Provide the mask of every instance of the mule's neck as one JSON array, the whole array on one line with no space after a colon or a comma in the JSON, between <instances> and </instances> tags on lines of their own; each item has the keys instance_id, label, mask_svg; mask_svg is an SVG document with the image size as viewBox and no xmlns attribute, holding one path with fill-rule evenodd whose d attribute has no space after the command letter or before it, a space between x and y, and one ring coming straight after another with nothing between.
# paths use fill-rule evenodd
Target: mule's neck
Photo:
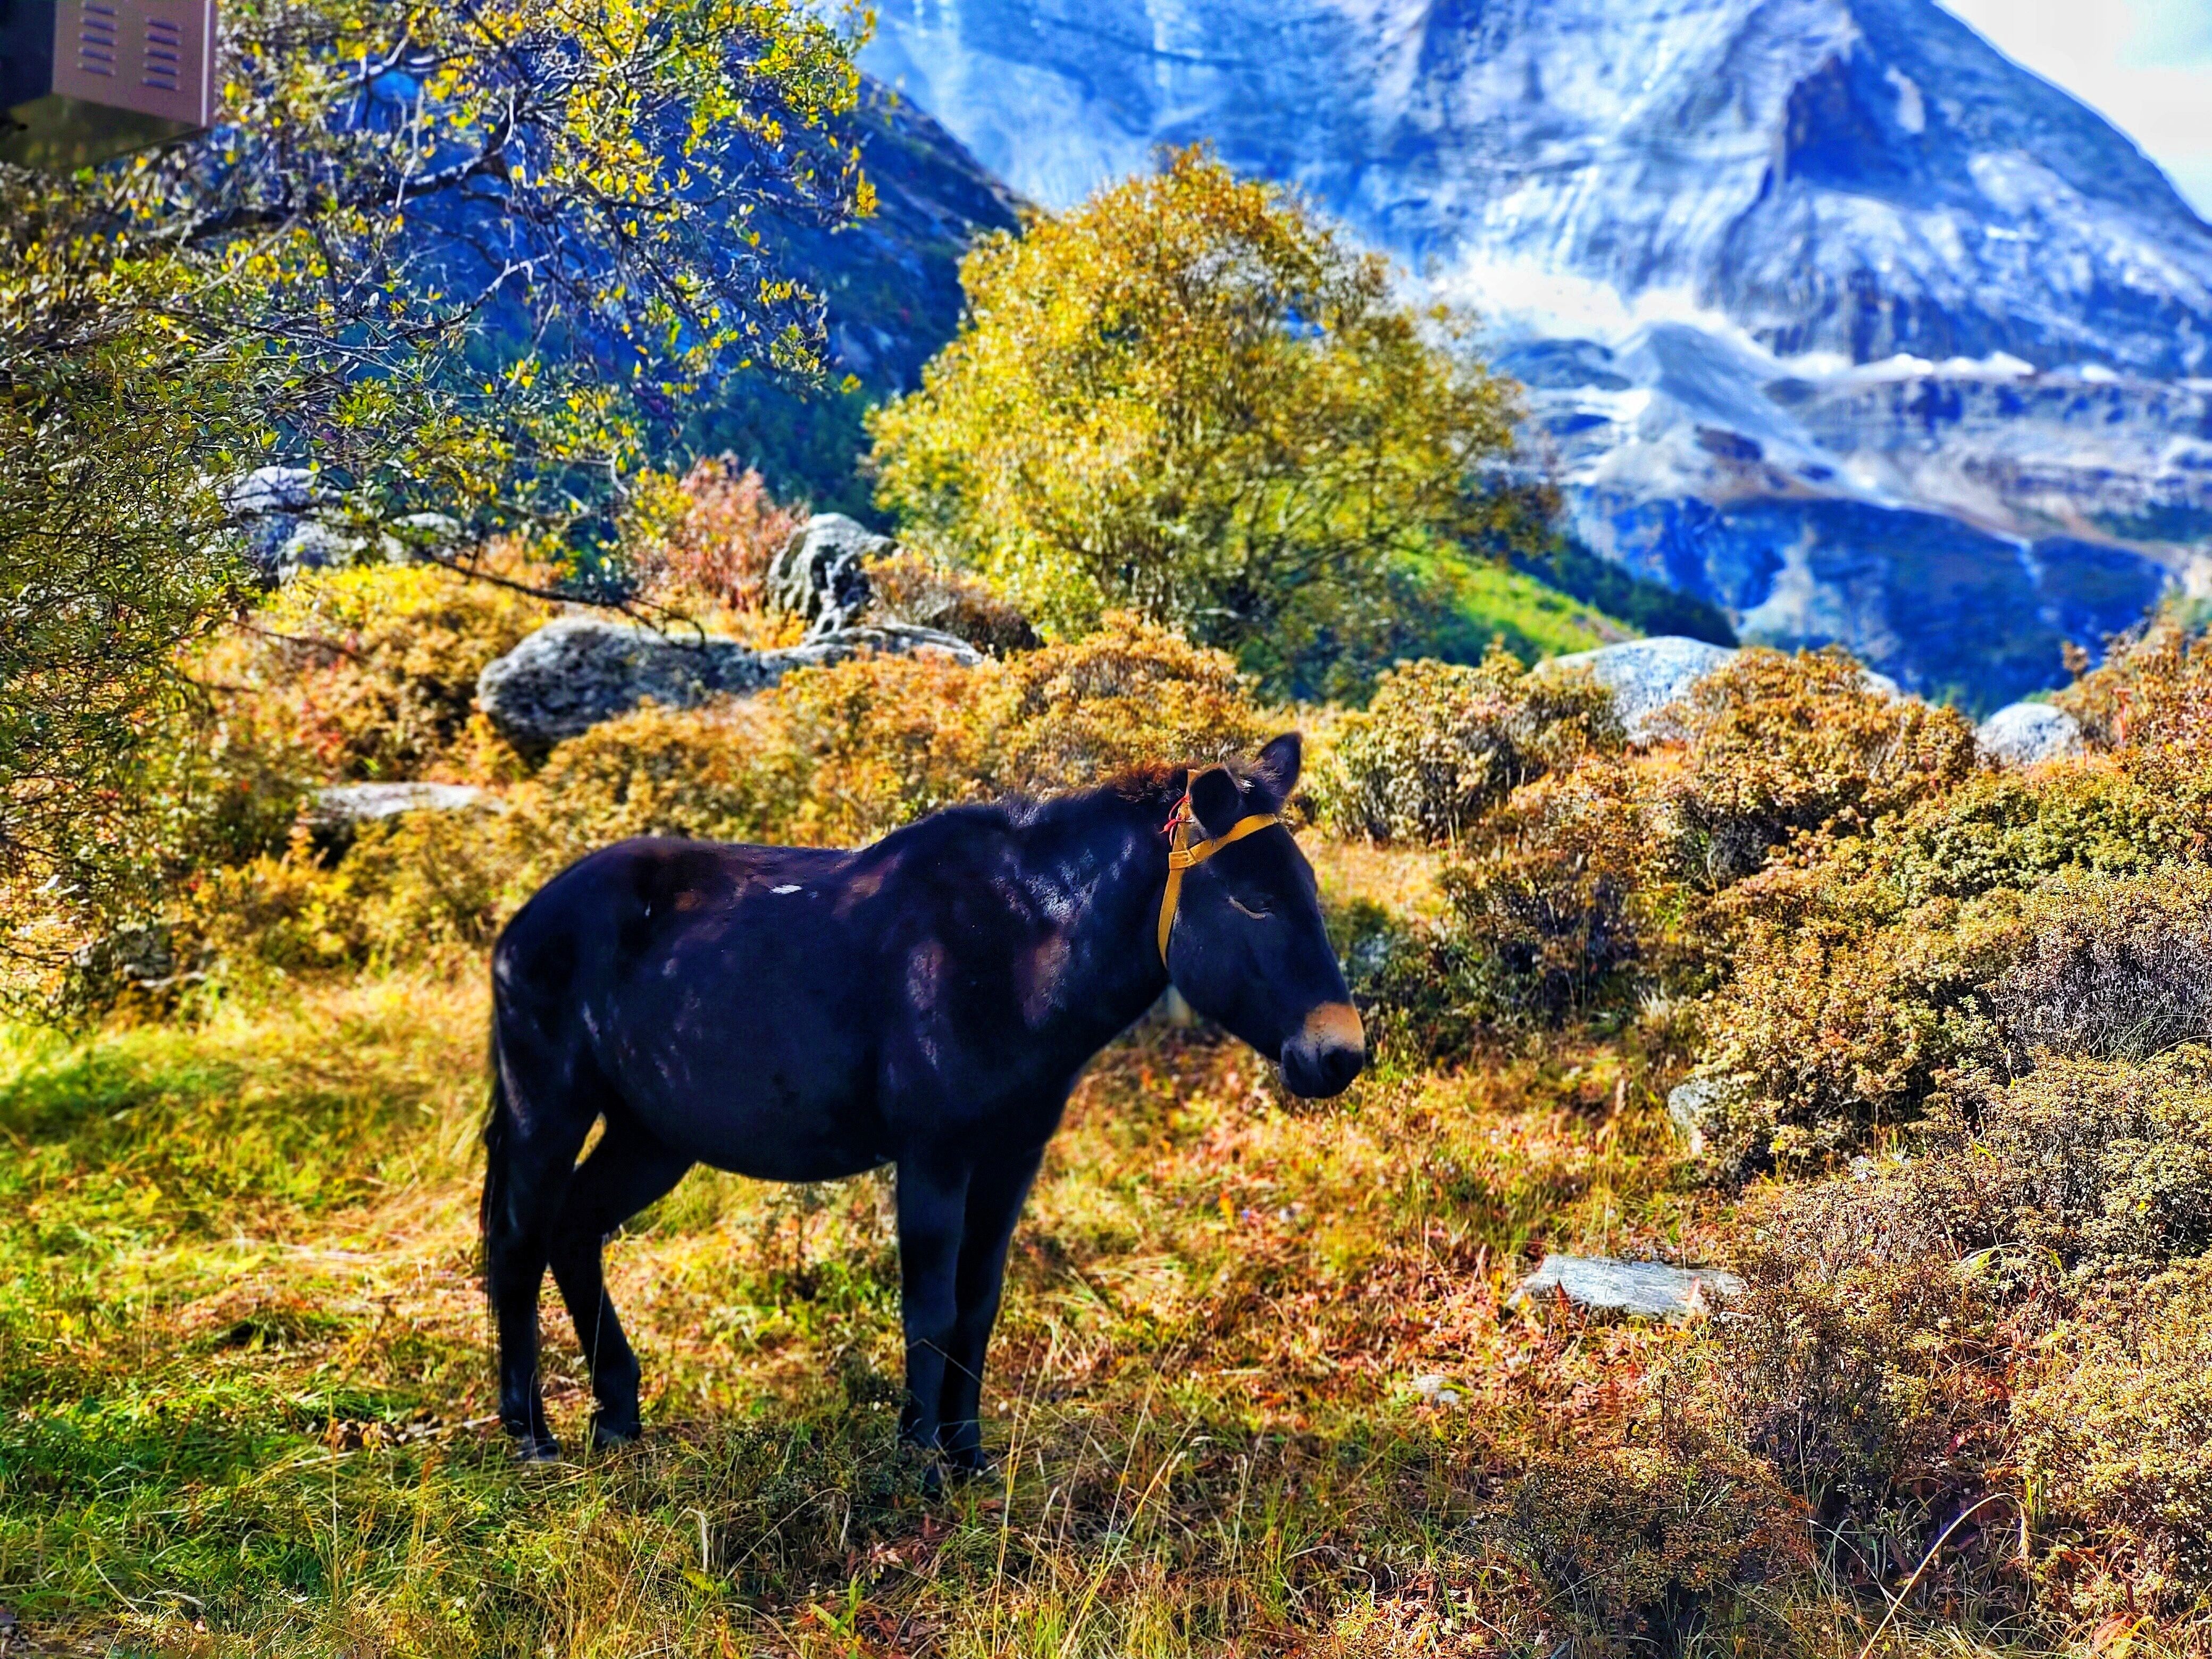
<instances>
[{"instance_id":1,"label":"mule's neck","mask_svg":"<svg viewBox=\"0 0 2212 1659\"><path fill-rule=\"evenodd\" d=\"M1169 837L1163 828L1182 793L1182 773L1175 771L1137 786L1111 785L1051 802L1040 808L1026 835L1029 872L1039 897L1062 908L1067 950L1053 1024L1088 1056L1143 1015L1169 986L1169 976L1156 945L1158 918L1168 874Z\"/></svg>"}]
</instances>

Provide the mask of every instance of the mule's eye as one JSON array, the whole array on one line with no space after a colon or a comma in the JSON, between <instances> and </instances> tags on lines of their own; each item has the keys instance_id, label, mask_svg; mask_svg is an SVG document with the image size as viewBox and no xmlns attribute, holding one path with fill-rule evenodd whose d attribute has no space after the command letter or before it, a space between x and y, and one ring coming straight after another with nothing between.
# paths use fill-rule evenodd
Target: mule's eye
<instances>
[{"instance_id":1,"label":"mule's eye","mask_svg":"<svg viewBox=\"0 0 2212 1659\"><path fill-rule=\"evenodd\" d=\"M1266 920L1272 913L1263 900L1257 906L1249 905L1231 895L1229 902L1241 913L1254 920Z\"/></svg>"}]
</instances>

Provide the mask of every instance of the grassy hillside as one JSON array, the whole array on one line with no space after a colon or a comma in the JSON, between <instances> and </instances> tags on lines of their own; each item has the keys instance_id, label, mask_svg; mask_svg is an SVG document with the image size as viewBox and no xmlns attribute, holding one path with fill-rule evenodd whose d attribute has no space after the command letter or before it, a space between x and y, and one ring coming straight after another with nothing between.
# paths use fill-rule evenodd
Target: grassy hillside
<instances>
[{"instance_id":1,"label":"grassy hillside","mask_svg":"<svg viewBox=\"0 0 2212 1659\"><path fill-rule=\"evenodd\" d=\"M487 940L504 914L575 849L640 830L849 843L952 799L1068 784L1152 755L1240 752L1288 717L1253 705L1224 659L1133 623L974 669L881 659L801 674L748 703L635 713L526 763L466 711L473 665L533 623L531 603L416 570L313 579L201 665L227 692L210 778L178 793L177 895L160 963L85 985L106 1012L76 1034L13 1030L0 1052L0 1597L38 1651L201 1655L1733 1654L1831 1656L2204 1652L2212 1620L2204 1441L2212 1054L2197 1047L2212 968L2206 653L2160 634L2069 693L2092 752L2026 775L1983 767L1959 716L1868 693L1847 659L1752 653L1680 708L1676 741L1627 749L1601 693L1525 674L1510 657L1399 671L1363 713L1321 713L1303 831L1377 1048L1377 1066L1336 1103L1297 1103L1253 1054L1212 1031L1151 1020L1109 1048L1081 1084L1018 1237L986 1406L998 1475L939 1499L893 1449L900 1346L887 1181L780 1188L698 1171L610 1247L610 1283L646 1364L646 1440L553 1468L516 1466L495 1426L489 1328L474 1273ZM1736 1267L1745 1296L1685 1323L1626 1323L1512 1291L1552 1250ZM479 782L503 811L405 817L338 845L235 803L395 770ZM571 1336L548 1299L550 1410L573 1446L589 1398ZM1686 1127L1666 1106L1685 1079L1704 1085Z\"/></svg>"}]
</instances>

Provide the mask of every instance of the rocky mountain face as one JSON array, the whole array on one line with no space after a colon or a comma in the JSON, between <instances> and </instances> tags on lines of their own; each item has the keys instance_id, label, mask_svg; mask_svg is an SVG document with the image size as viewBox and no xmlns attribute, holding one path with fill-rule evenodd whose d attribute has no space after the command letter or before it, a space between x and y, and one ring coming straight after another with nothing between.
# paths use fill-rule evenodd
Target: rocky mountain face
<instances>
[{"instance_id":1,"label":"rocky mountain face","mask_svg":"<svg viewBox=\"0 0 2212 1659\"><path fill-rule=\"evenodd\" d=\"M2212 561L2212 231L2111 125L2007 60L1930 0L883 0L868 68L929 110L1018 191L1056 204L1147 163L1157 145L1206 139L1237 167L1294 183L1434 287L1489 316L1496 359L1531 386L1531 449L1565 484L1582 537L1611 558L1726 607L1749 640L1845 643L1908 686L1987 708L2061 679L2060 643L2094 645L2176 581L2197 583Z\"/></svg>"},{"instance_id":2,"label":"rocky mountain face","mask_svg":"<svg viewBox=\"0 0 2212 1659\"><path fill-rule=\"evenodd\" d=\"M760 465L779 495L828 509L872 517L868 486L856 475L855 460L866 447L860 416L869 400L918 386L921 367L955 332L963 304L957 264L976 236L1018 228L1019 199L922 108L871 80L839 137L859 146L878 203L872 217L830 230L769 219L764 228L783 253L785 267L826 299L833 370L860 383L854 392L801 395L757 374L743 374L690 405L683 438L693 451L727 451Z\"/></svg>"}]
</instances>

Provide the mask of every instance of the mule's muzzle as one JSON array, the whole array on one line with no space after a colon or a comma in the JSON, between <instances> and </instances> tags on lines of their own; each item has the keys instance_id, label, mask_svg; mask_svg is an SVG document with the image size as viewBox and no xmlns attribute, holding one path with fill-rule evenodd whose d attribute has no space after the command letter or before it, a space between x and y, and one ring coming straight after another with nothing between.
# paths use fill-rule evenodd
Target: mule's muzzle
<instances>
[{"instance_id":1,"label":"mule's muzzle","mask_svg":"<svg viewBox=\"0 0 2212 1659\"><path fill-rule=\"evenodd\" d=\"M1328 1098L1343 1092L1364 1067L1365 1055L1364 1032L1358 1012L1348 1003L1324 1004L1309 1014L1297 1034L1283 1045L1279 1063L1285 1084L1295 1095L1310 1098Z\"/></svg>"}]
</instances>

